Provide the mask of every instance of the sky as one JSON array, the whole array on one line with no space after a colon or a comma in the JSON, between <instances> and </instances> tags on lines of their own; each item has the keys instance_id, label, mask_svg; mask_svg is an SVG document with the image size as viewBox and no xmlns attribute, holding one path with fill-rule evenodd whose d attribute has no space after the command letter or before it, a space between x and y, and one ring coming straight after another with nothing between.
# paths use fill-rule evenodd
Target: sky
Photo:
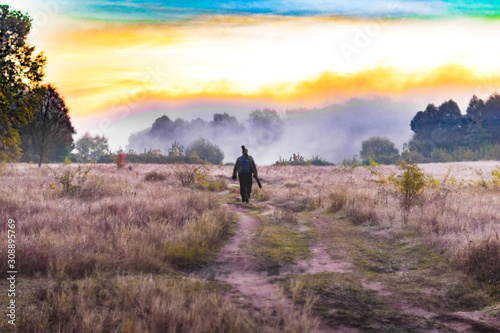
<instances>
[{"instance_id":1,"label":"sky","mask_svg":"<svg viewBox=\"0 0 500 333\"><path fill-rule=\"evenodd\" d=\"M272 108L281 112L292 109L313 110L338 105L350 109L353 100L362 100L363 114L369 115L370 101L377 105L382 100L389 105L401 105L402 121L409 120L429 103L439 104L453 98L464 111L473 93L484 99L496 91L500 91L500 49L498 38L500 30L500 1L413 1L409 0L331 1L321 0L231 1L227 0L177 1L137 1L3 0L13 8L27 13L34 21L28 42L47 55L46 81L55 85L64 97L79 136L88 131L109 137L112 149L125 148L130 134L143 130L152 124L159 115L189 119L200 117L209 120L218 109L244 119L250 110Z\"/></svg>"}]
</instances>

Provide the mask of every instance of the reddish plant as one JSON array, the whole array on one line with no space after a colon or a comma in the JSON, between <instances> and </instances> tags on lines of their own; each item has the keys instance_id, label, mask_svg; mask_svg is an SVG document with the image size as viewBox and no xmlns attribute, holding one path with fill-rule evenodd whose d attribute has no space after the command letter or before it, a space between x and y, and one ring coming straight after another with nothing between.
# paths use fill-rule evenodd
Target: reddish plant
<instances>
[{"instance_id":1,"label":"reddish plant","mask_svg":"<svg viewBox=\"0 0 500 333\"><path fill-rule=\"evenodd\" d=\"M114 163L117 165L118 169L124 168L126 166L126 162L125 161L126 155L123 153L118 153L114 158Z\"/></svg>"}]
</instances>

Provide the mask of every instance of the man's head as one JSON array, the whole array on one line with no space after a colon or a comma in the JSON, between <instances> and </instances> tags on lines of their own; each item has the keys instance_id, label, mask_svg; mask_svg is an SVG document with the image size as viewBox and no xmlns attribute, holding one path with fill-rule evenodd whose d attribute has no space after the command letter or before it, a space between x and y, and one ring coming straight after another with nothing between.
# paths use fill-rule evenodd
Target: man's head
<instances>
[{"instance_id":1,"label":"man's head","mask_svg":"<svg viewBox=\"0 0 500 333\"><path fill-rule=\"evenodd\" d=\"M242 147L242 153L246 155L248 154L248 150L246 149L244 145L240 146Z\"/></svg>"}]
</instances>

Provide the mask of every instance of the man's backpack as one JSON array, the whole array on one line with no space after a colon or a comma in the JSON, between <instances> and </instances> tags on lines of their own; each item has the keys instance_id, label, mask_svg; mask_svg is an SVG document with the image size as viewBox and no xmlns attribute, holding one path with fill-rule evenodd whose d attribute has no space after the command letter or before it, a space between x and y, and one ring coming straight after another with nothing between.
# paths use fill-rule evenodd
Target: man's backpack
<instances>
[{"instance_id":1,"label":"man's backpack","mask_svg":"<svg viewBox=\"0 0 500 333\"><path fill-rule=\"evenodd\" d=\"M241 156L239 160L239 168L238 172L241 173L250 173L250 164L249 159L244 156Z\"/></svg>"}]
</instances>

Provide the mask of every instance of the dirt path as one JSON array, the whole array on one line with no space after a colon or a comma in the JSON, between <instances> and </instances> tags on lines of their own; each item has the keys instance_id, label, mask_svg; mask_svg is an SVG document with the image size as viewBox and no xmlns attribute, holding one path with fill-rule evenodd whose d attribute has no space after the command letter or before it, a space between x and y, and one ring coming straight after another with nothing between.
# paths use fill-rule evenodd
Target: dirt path
<instances>
[{"instance_id":1,"label":"dirt path","mask_svg":"<svg viewBox=\"0 0 500 333\"><path fill-rule=\"evenodd\" d=\"M226 208L238 214L238 223L233 237L221 250L213 263L192 275L200 278L221 280L233 286L236 292L229 295L239 297L242 304L253 304L252 310L258 313L269 314L277 311L283 314L291 313L293 308L291 300L284 294L280 283L275 282L275 277L285 277L290 274L304 277L323 272L337 274L350 278L354 276L361 282L362 289L375 293L387 306L400 312L403 317L408 319L413 327L423 332L485 332L495 327L487 324L492 319L466 312L446 313L438 313L426 310L414 304L400 293L394 290L383 281L372 277L368 278L360 277L359 272L353 262L337 259L332 259L327 250L332 250L328 245L328 235L318 235L309 248L311 255L308 259L301 260L297 263L271 267L256 260L252 255L249 250L260 226L260 220L248 213L248 209L238 205L228 204ZM330 318L324 313L316 317L319 332L364 332L354 323ZM314 217L312 221L314 227L324 231L332 221L324 217ZM260 214L265 215L271 213L274 207L266 205ZM335 313L338 309L333 305L328 308L331 313Z\"/></svg>"},{"instance_id":2,"label":"dirt path","mask_svg":"<svg viewBox=\"0 0 500 333\"><path fill-rule=\"evenodd\" d=\"M271 311L279 311L286 314L292 310L292 301L285 295L279 284L272 282L275 277L291 274L312 274L320 272L332 272L345 273L350 271L351 264L343 261L331 259L322 243L317 243L310 248L312 257L306 260L302 260L295 264L287 264L273 269L255 260L247 250L260 224L260 220L247 214L247 209L234 205L227 205L228 209L238 214L239 220L233 238L221 249L217 258L212 264L193 274L204 279L216 279L230 283L242 295L252 302L254 310L261 311L267 309ZM338 327L334 330L330 328L318 318L320 332L359 332L355 329L347 327Z\"/></svg>"},{"instance_id":3,"label":"dirt path","mask_svg":"<svg viewBox=\"0 0 500 333\"><path fill-rule=\"evenodd\" d=\"M268 275L265 267L253 259L246 249L255 235L256 229L260 224L259 220L246 214L244 208L234 205L228 205L228 209L238 214L239 218L238 222L238 226L231 241L224 246L219 253L219 255L213 263L196 274L197 276L208 279L215 279L224 281L232 285L242 294L250 298L257 309L262 309L267 306L271 308L291 308L291 302L283 296L277 285L269 281Z\"/></svg>"}]
</instances>

